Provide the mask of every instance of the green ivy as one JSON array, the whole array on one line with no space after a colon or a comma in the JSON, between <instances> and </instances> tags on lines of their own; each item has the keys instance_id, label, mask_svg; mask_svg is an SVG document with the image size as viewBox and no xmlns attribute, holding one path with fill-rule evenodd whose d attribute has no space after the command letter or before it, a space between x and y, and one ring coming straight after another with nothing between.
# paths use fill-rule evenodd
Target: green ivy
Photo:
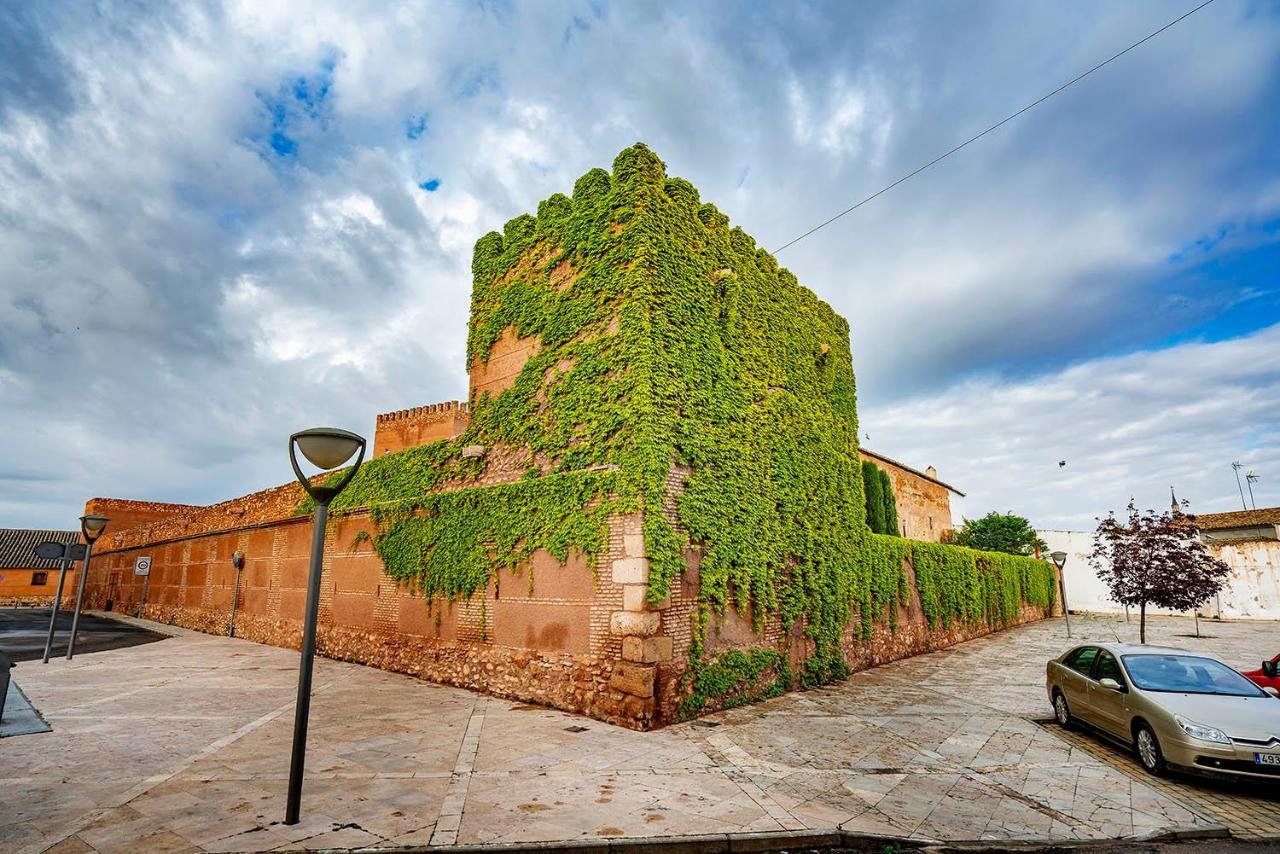
<instances>
[{"instance_id":1,"label":"green ivy","mask_svg":"<svg viewBox=\"0 0 1280 854\"><path fill-rule=\"evenodd\" d=\"M729 709L780 695L791 688L793 677L785 654L775 649L763 648L732 649L693 669L692 689L679 708L678 718L684 720L698 716L713 700L718 708Z\"/></svg>"},{"instance_id":2,"label":"green ivy","mask_svg":"<svg viewBox=\"0 0 1280 854\"><path fill-rule=\"evenodd\" d=\"M912 541L909 546L922 608L930 627L985 621L994 626L1005 626L1015 621L1023 603L1051 611L1055 601L1055 578L1052 566L1043 560L1000 553L978 551L958 546Z\"/></svg>"}]
</instances>

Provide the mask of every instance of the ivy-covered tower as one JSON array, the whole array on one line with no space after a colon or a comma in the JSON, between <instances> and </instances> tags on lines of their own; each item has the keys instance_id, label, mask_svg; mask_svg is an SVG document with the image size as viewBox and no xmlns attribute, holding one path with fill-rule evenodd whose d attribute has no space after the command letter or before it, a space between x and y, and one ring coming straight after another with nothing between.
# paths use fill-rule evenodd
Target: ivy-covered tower
<instances>
[{"instance_id":1,"label":"ivy-covered tower","mask_svg":"<svg viewBox=\"0 0 1280 854\"><path fill-rule=\"evenodd\" d=\"M774 615L787 627L802 625L813 647L805 665L817 682L840 670L838 636L858 599L857 554L865 529L848 324L729 220L683 179L667 177L662 160L640 143L618 155L612 174L596 168L576 182L572 199L559 194L477 243L469 347L472 368L472 440L524 454L532 475L608 467L613 495L592 496L642 513L649 605L663 605L693 562L697 595L689 651L696 658L708 615L732 603L758 625Z\"/></svg>"},{"instance_id":2,"label":"ivy-covered tower","mask_svg":"<svg viewBox=\"0 0 1280 854\"><path fill-rule=\"evenodd\" d=\"M952 641L1017 619L1023 602L1048 598L1039 568L981 559L973 552L872 534L867 529L848 324L684 181L666 176L663 161L639 143L618 154L611 173L595 168L577 181L571 197L558 194L476 242L468 349L471 386L466 431L453 438L388 453L369 462L338 500L352 513L369 512L372 542L386 572L437 606L453 609L455 624L428 648L438 677L642 727L842 677L851 669L931 647L935 625ZM463 663L461 676L443 662L450 656L490 656L489 646L538 652L538 667L522 663L500 684Z\"/></svg>"}]
</instances>

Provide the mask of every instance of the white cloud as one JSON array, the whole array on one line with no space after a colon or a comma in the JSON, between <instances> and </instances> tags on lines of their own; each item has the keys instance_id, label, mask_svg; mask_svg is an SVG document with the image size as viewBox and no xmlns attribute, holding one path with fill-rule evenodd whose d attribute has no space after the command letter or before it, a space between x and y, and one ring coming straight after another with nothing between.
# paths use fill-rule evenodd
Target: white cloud
<instances>
[{"instance_id":1,"label":"white cloud","mask_svg":"<svg viewBox=\"0 0 1280 854\"><path fill-rule=\"evenodd\" d=\"M472 243L641 138L766 246L776 246L1164 21L1162 9L1100 3L1087 10L1007 3L949 13L932 5L760 7L750 14L714 4L659 7L568 0L536 4L210 3L83 14L78 3L28 4L0 27L0 420L13 456L0 464L0 524L60 525L89 493L207 502L288 478L279 438L312 420L371 429L374 412L462 395ZM1251 243L1280 212L1273 110L1280 27L1269 8L1217 3L1057 99L792 249L779 259L851 321L860 392L875 447L948 470L952 459L999 460L1041 442L1039 421L969 436L962 456L944 442L882 443L876 421L901 407L940 433L972 416L959 392L976 372L1018 378L1161 340L1234 301L1270 307L1275 283L1231 280L1203 295L1167 294L1152 286L1181 268L1167 260L1204 235L1230 234L1197 260ZM1172 409L1188 436L1183 453L1207 466L1226 410L1186 400ZM1084 386L982 380L1045 409L1051 391L1066 406ZM1123 425L1161 424L1157 410L1119 409L1094 429L1133 450ZM961 483L1004 482L992 502L1024 495L1016 477L960 474ZM1181 383L1132 364L1134 389ZM1098 470L1123 475L1133 456L1098 454ZM1241 456L1274 445L1274 428L1242 441ZM272 154L270 134L278 130L297 146L291 157ZM1239 406L1260 406L1242 390Z\"/></svg>"},{"instance_id":2,"label":"white cloud","mask_svg":"<svg viewBox=\"0 0 1280 854\"><path fill-rule=\"evenodd\" d=\"M1170 485L1200 513L1240 509L1231 461L1265 472L1280 472L1280 328L1279 324L1248 336L1216 343L1195 342L1161 350L1093 360L1019 382L975 378L940 393L862 412L860 428L871 436L867 446L920 466L935 465L941 478L968 494L952 506L969 517L1011 510L1027 516L1039 527L1088 530L1111 509L1120 510L1132 495L1144 507L1167 507ZM1263 482L1255 492L1259 505L1280 503L1280 484Z\"/></svg>"}]
</instances>

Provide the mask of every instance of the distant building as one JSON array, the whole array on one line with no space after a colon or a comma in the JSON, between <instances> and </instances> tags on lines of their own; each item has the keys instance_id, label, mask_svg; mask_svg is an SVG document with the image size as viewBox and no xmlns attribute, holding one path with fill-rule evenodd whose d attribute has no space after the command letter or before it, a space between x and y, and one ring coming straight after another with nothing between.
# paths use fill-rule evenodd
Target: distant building
<instances>
[{"instance_id":1,"label":"distant building","mask_svg":"<svg viewBox=\"0 0 1280 854\"><path fill-rule=\"evenodd\" d=\"M862 446L859 450L860 459L871 461L888 473L897 505L900 535L907 538L940 543L953 529L950 501L950 493L964 498L964 493L949 484L938 479L936 470L932 465L921 471Z\"/></svg>"},{"instance_id":2,"label":"distant building","mask_svg":"<svg viewBox=\"0 0 1280 854\"><path fill-rule=\"evenodd\" d=\"M42 559L35 556L34 547L42 542L53 541L69 544L80 541L80 532L22 529L0 529L0 606L35 606L51 604L56 588L59 561ZM67 578L69 582L74 575L74 569L69 568Z\"/></svg>"},{"instance_id":3,"label":"distant building","mask_svg":"<svg viewBox=\"0 0 1280 854\"><path fill-rule=\"evenodd\" d=\"M1221 592L1201 610L1201 614L1229 618L1280 618L1280 507L1197 515L1202 540L1210 553L1227 563L1232 570ZM1088 562L1093 542L1092 532L1066 531L1040 531L1051 551L1063 550L1069 555L1064 572L1069 607L1074 611L1117 612L1125 610L1110 599L1108 590ZM1150 613L1164 613L1149 608Z\"/></svg>"}]
</instances>

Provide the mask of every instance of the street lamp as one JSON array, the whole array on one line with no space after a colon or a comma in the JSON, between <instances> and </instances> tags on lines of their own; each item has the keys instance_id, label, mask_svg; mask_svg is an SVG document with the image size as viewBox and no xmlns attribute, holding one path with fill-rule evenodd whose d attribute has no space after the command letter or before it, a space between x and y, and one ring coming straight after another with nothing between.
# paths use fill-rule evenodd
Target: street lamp
<instances>
[{"instance_id":1,"label":"street lamp","mask_svg":"<svg viewBox=\"0 0 1280 854\"><path fill-rule=\"evenodd\" d=\"M315 504L313 536L305 611L289 781L288 786L285 825L298 824L309 713L316 628L326 522L328 505L349 483L360 466L366 449L366 440L357 434L336 428L313 428L293 434L289 441L290 462L299 481ZM300 469L296 456L298 449L312 465L325 470L336 469L358 453L356 461L334 485L314 484Z\"/></svg>"},{"instance_id":2,"label":"street lamp","mask_svg":"<svg viewBox=\"0 0 1280 854\"><path fill-rule=\"evenodd\" d=\"M1058 571L1060 591L1062 602L1064 618L1066 625L1068 639L1071 637L1071 633L1068 608L1065 587L1065 578L1063 570L1067 557L1067 553L1063 551L1055 551L1050 556Z\"/></svg>"},{"instance_id":3,"label":"street lamp","mask_svg":"<svg viewBox=\"0 0 1280 854\"><path fill-rule=\"evenodd\" d=\"M82 534L86 542L86 549L81 568L81 572L71 627L66 659L72 660L76 641L78 621L81 611L83 597L90 566L90 561L93 544L102 533L110 520L106 517L98 515L85 515L80 518Z\"/></svg>"}]
</instances>

